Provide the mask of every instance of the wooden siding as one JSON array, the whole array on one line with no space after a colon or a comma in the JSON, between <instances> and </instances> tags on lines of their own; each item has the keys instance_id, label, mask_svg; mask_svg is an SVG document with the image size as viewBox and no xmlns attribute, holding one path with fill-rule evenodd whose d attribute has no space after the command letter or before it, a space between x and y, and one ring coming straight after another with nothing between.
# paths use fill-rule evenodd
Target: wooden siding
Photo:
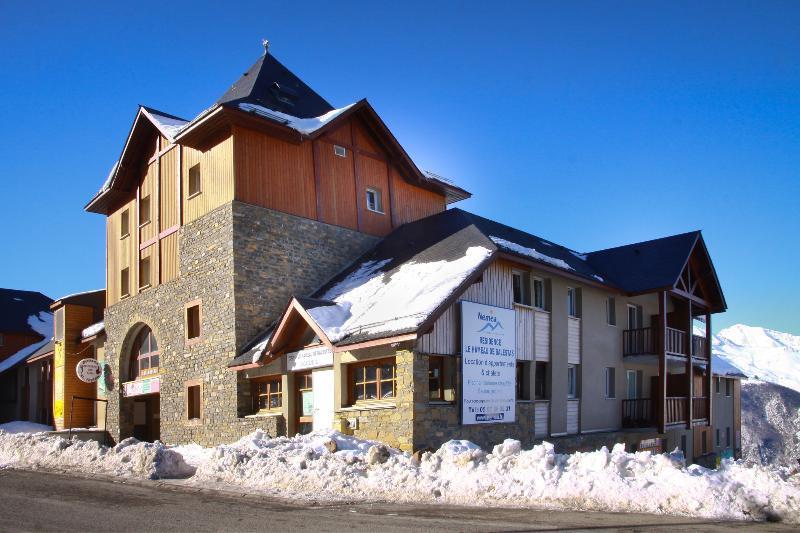
<instances>
[{"instance_id":1,"label":"wooden siding","mask_svg":"<svg viewBox=\"0 0 800 533\"><path fill-rule=\"evenodd\" d=\"M359 201L362 212L362 223L361 230L372 235L382 236L391 232L392 228L391 207L389 199L389 184L387 162L369 156L357 155L355 161L357 168L358 189L361 195ZM366 188L371 188L380 192L383 205L383 214L370 211L366 209Z\"/></svg>"},{"instance_id":2,"label":"wooden siding","mask_svg":"<svg viewBox=\"0 0 800 533\"><path fill-rule=\"evenodd\" d=\"M518 360L523 360L530 361L534 360L534 311L528 307L515 304L514 306L516 318L516 355Z\"/></svg>"},{"instance_id":3,"label":"wooden siding","mask_svg":"<svg viewBox=\"0 0 800 533\"><path fill-rule=\"evenodd\" d=\"M457 301L465 300L507 308L511 308L513 303L511 269L510 264L500 261L494 261L483 273L482 281L473 284L459 297ZM434 324L433 330L419 339L418 349L423 352L435 354L454 355L461 352L460 339L460 328L458 302L446 310Z\"/></svg>"},{"instance_id":4,"label":"wooden siding","mask_svg":"<svg viewBox=\"0 0 800 533\"><path fill-rule=\"evenodd\" d=\"M549 401L536 401L534 407L534 437L540 438L549 436L549 427L550 405Z\"/></svg>"},{"instance_id":5,"label":"wooden siding","mask_svg":"<svg viewBox=\"0 0 800 533\"><path fill-rule=\"evenodd\" d=\"M319 175L319 190L318 194L320 210L319 219L328 223L353 229L358 229L358 219L355 175L354 156L352 151L347 151L345 157L336 156L331 145L320 141L314 141L317 171Z\"/></svg>"},{"instance_id":6,"label":"wooden siding","mask_svg":"<svg viewBox=\"0 0 800 533\"><path fill-rule=\"evenodd\" d=\"M142 223L146 218L147 214L142 212L134 224L139 224L139 236L140 242L146 242L157 236L158 230L156 222L157 218L156 214L158 210L158 198L156 186L158 181L157 168L157 164L154 162L147 166L146 171L143 177L139 190L140 203L142 199L149 198L149 208L150 222Z\"/></svg>"},{"instance_id":7,"label":"wooden siding","mask_svg":"<svg viewBox=\"0 0 800 533\"><path fill-rule=\"evenodd\" d=\"M540 361L550 361L551 343L550 345L551 317L550 312L534 310L535 320L535 360Z\"/></svg>"},{"instance_id":8,"label":"wooden siding","mask_svg":"<svg viewBox=\"0 0 800 533\"><path fill-rule=\"evenodd\" d=\"M63 381L63 417L56 421L57 428L61 429L68 426L71 412L73 427L88 427L94 424L94 402L82 401L74 401L74 411L70 411L72 396L94 397L96 389L96 384L85 383L78 379L75 369L79 361L90 356L93 352L78 341L82 330L93 323L94 310L90 307L66 305L64 315L65 332L64 341L64 365L62 377Z\"/></svg>"},{"instance_id":9,"label":"wooden siding","mask_svg":"<svg viewBox=\"0 0 800 533\"><path fill-rule=\"evenodd\" d=\"M159 224L159 231L162 232L179 224L178 184L178 149L173 148L160 158L159 169L160 179L159 200L160 210L158 214Z\"/></svg>"},{"instance_id":10,"label":"wooden siding","mask_svg":"<svg viewBox=\"0 0 800 533\"><path fill-rule=\"evenodd\" d=\"M176 232L162 238L160 245L160 260L159 262L161 271L160 274L161 278L160 282L163 283L176 279L179 274L178 243L178 233Z\"/></svg>"},{"instance_id":11,"label":"wooden siding","mask_svg":"<svg viewBox=\"0 0 800 533\"><path fill-rule=\"evenodd\" d=\"M359 119L351 120L353 144L360 149L366 151L376 154L386 155L384 151L378 144L372 135L367 130L363 122Z\"/></svg>"},{"instance_id":12,"label":"wooden siding","mask_svg":"<svg viewBox=\"0 0 800 533\"><path fill-rule=\"evenodd\" d=\"M236 199L248 203L312 219L317 218L314 164L311 143L294 144L244 128L234 128L234 138L236 187L235 192Z\"/></svg>"},{"instance_id":13,"label":"wooden siding","mask_svg":"<svg viewBox=\"0 0 800 533\"><path fill-rule=\"evenodd\" d=\"M120 301L120 274L122 269L128 268L133 276L134 269L131 263L132 259L138 258L138 232L136 228L136 203L134 199L125 204L107 218L107 248L106 305L109 306ZM129 236L121 238L121 224L122 214L128 210L129 224ZM131 281L131 285L135 284Z\"/></svg>"},{"instance_id":14,"label":"wooden siding","mask_svg":"<svg viewBox=\"0 0 800 533\"><path fill-rule=\"evenodd\" d=\"M580 401L581 400L576 399L567 401L567 434L577 434L579 431L579 423Z\"/></svg>"},{"instance_id":15,"label":"wooden siding","mask_svg":"<svg viewBox=\"0 0 800 533\"><path fill-rule=\"evenodd\" d=\"M405 181L393 165L391 171L391 185L392 189L391 208L394 215L394 225L399 226L443 211L447 208L444 196L412 185Z\"/></svg>"},{"instance_id":16,"label":"wooden siding","mask_svg":"<svg viewBox=\"0 0 800 533\"><path fill-rule=\"evenodd\" d=\"M569 317L568 320L568 364L581 364L581 322L579 318L573 317Z\"/></svg>"},{"instance_id":17,"label":"wooden siding","mask_svg":"<svg viewBox=\"0 0 800 533\"><path fill-rule=\"evenodd\" d=\"M183 159L181 166L182 182L182 191L188 191L189 168L196 164L200 163L201 183L201 193L191 198L184 199L184 223L189 223L206 214L218 207L234 199L234 145L233 136L229 136L205 152L186 147L182 149Z\"/></svg>"}]
</instances>

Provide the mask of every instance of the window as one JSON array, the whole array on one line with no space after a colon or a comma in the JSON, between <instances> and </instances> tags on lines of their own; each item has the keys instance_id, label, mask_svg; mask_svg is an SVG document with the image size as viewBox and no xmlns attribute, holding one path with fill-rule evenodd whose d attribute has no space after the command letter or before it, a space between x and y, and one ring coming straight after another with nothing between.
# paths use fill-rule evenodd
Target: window
<instances>
[{"instance_id":1,"label":"window","mask_svg":"<svg viewBox=\"0 0 800 533\"><path fill-rule=\"evenodd\" d=\"M627 399L637 399L639 396L639 384L640 382L637 371L633 370L626 370L626 377Z\"/></svg>"},{"instance_id":2,"label":"window","mask_svg":"<svg viewBox=\"0 0 800 533\"><path fill-rule=\"evenodd\" d=\"M201 405L201 380L193 380L186 383L186 396L187 400L186 409L186 415L188 420L198 420L202 418Z\"/></svg>"},{"instance_id":3,"label":"window","mask_svg":"<svg viewBox=\"0 0 800 533\"><path fill-rule=\"evenodd\" d=\"M64 307L61 307L55 311L54 316L54 341L64 341Z\"/></svg>"},{"instance_id":4,"label":"window","mask_svg":"<svg viewBox=\"0 0 800 533\"><path fill-rule=\"evenodd\" d=\"M190 198L196 195L201 193L201 182L200 163L194 165L189 169L188 186L188 197Z\"/></svg>"},{"instance_id":5,"label":"window","mask_svg":"<svg viewBox=\"0 0 800 533\"><path fill-rule=\"evenodd\" d=\"M570 364L568 367L568 372L567 376L568 382L568 399L575 399L579 397L578 384L578 365Z\"/></svg>"},{"instance_id":6,"label":"window","mask_svg":"<svg viewBox=\"0 0 800 533\"><path fill-rule=\"evenodd\" d=\"M396 367L394 358L377 360L350 365L351 403L362 401L394 399L396 391Z\"/></svg>"},{"instance_id":7,"label":"window","mask_svg":"<svg viewBox=\"0 0 800 533\"><path fill-rule=\"evenodd\" d=\"M130 223L129 210L125 209L120 216L120 238L124 238L130 235Z\"/></svg>"},{"instance_id":8,"label":"window","mask_svg":"<svg viewBox=\"0 0 800 533\"><path fill-rule=\"evenodd\" d=\"M725 380L725 395L727 396L731 396L732 394L732 380L727 378Z\"/></svg>"},{"instance_id":9,"label":"window","mask_svg":"<svg viewBox=\"0 0 800 533\"><path fill-rule=\"evenodd\" d=\"M530 400L530 362L526 361L517 361L516 366L516 378L515 382L516 388L516 399L524 401Z\"/></svg>"},{"instance_id":10,"label":"window","mask_svg":"<svg viewBox=\"0 0 800 533\"><path fill-rule=\"evenodd\" d=\"M254 412L274 410L279 410L282 406L282 377L278 375L264 378L260 378L252 380L254 407Z\"/></svg>"},{"instance_id":11,"label":"window","mask_svg":"<svg viewBox=\"0 0 800 533\"><path fill-rule=\"evenodd\" d=\"M616 321L615 298L613 297L608 297L606 300L606 310L607 324L612 326L616 326Z\"/></svg>"},{"instance_id":12,"label":"window","mask_svg":"<svg viewBox=\"0 0 800 533\"><path fill-rule=\"evenodd\" d=\"M366 191L366 204L367 210L378 213L382 214L384 213L383 209L381 193L378 189L368 188Z\"/></svg>"},{"instance_id":13,"label":"window","mask_svg":"<svg viewBox=\"0 0 800 533\"><path fill-rule=\"evenodd\" d=\"M140 226L149 223L151 220L151 208L150 195L140 198L139 213L139 222Z\"/></svg>"},{"instance_id":14,"label":"window","mask_svg":"<svg viewBox=\"0 0 800 533\"><path fill-rule=\"evenodd\" d=\"M720 429L718 428L717 427L715 435L716 445L718 448L721 444L720 433Z\"/></svg>"},{"instance_id":15,"label":"window","mask_svg":"<svg viewBox=\"0 0 800 533\"><path fill-rule=\"evenodd\" d=\"M147 257L140 260L139 281L139 289L149 287L151 284L150 259L151 258Z\"/></svg>"},{"instance_id":16,"label":"window","mask_svg":"<svg viewBox=\"0 0 800 533\"><path fill-rule=\"evenodd\" d=\"M568 315L571 317L577 317L577 308L576 293L576 289L569 287L567 289L567 303Z\"/></svg>"},{"instance_id":17,"label":"window","mask_svg":"<svg viewBox=\"0 0 800 533\"><path fill-rule=\"evenodd\" d=\"M715 379L715 383L716 393L719 394L720 392L720 383L721 379L722 378L718 377Z\"/></svg>"},{"instance_id":18,"label":"window","mask_svg":"<svg viewBox=\"0 0 800 533\"><path fill-rule=\"evenodd\" d=\"M135 339L131 358L130 379L133 380L150 375L157 374L159 370L159 352L157 343L155 337L149 327L145 326Z\"/></svg>"},{"instance_id":19,"label":"window","mask_svg":"<svg viewBox=\"0 0 800 533\"><path fill-rule=\"evenodd\" d=\"M539 278L533 278L534 306L538 309L545 310L545 288L544 281Z\"/></svg>"},{"instance_id":20,"label":"window","mask_svg":"<svg viewBox=\"0 0 800 533\"><path fill-rule=\"evenodd\" d=\"M125 267L127 268L122 269L120 273L120 297L123 298L129 296L130 292L129 275L129 268Z\"/></svg>"},{"instance_id":21,"label":"window","mask_svg":"<svg viewBox=\"0 0 800 533\"><path fill-rule=\"evenodd\" d=\"M731 432L730 427L726 427L726 447L730 447L731 445Z\"/></svg>"},{"instance_id":22,"label":"window","mask_svg":"<svg viewBox=\"0 0 800 533\"><path fill-rule=\"evenodd\" d=\"M199 301L191 302L186 306L185 325L185 335L187 340L197 339L201 337L201 306Z\"/></svg>"},{"instance_id":23,"label":"window","mask_svg":"<svg viewBox=\"0 0 800 533\"><path fill-rule=\"evenodd\" d=\"M631 304L627 304L628 320L628 329L632 330L641 328L642 326L640 319L640 310L639 306Z\"/></svg>"},{"instance_id":24,"label":"window","mask_svg":"<svg viewBox=\"0 0 800 533\"><path fill-rule=\"evenodd\" d=\"M342 146L336 145L334 145L334 154L339 157L346 157L346 148Z\"/></svg>"},{"instance_id":25,"label":"window","mask_svg":"<svg viewBox=\"0 0 800 533\"><path fill-rule=\"evenodd\" d=\"M615 367L607 367L605 370L605 399L616 399L615 388Z\"/></svg>"},{"instance_id":26,"label":"window","mask_svg":"<svg viewBox=\"0 0 800 533\"><path fill-rule=\"evenodd\" d=\"M545 400L549 398L549 393L547 385L548 375L548 363L539 361L537 361L535 368L534 399L539 400Z\"/></svg>"},{"instance_id":27,"label":"window","mask_svg":"<svg viewBox=\"0 0 800 533\"><path fill-rule=\"evenodd\" d=\"M429 356L429 400L438 401L442 401L445 399L444 382L444 357L440 356Z\"/></svg>"},{"instance_id":28,"label":"window","mask_svg":"<svg viewBox=\"0 0 800 533\"><path fill-rule=\"evenodd\" d=\"M514 303L530 306L530 278L528 272L516 271L512 271L512 281L513 299Z\"/></svg>"}]
</instances>

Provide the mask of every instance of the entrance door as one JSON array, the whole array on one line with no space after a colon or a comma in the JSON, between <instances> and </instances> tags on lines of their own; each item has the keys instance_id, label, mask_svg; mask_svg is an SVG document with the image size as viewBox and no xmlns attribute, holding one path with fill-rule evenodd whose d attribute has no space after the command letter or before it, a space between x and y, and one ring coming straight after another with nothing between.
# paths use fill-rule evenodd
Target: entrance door
<instances>
[{"instance_id":1,"label":"entrance door","mask_svg":"<svg viewBox=\"0 0 800 533\"><path fill-rule=\"evenodd\" d=\"M637 399L637 372L633 370L626 370L627 395L627 399Z\"/></svg>"},{"instance_id":2,"label":"entrance door","mask_svg":"<svg viewBox=\"0 0 800 533\"><path fill-rule=\"evenodd\" d=\"M160 400L159 393L138 398L133 403L133 420L134 424L133 433L133 437L141 441L152 442L160 439Z\"/></svg>"},{"instance_id":3,"label":"entrance door","mask_svg":"<svg viewBox=\"0 0 800 533\"><path fill-rule=\"evenodd\" d=\"M314 392L313 387L312 372L297 373L295 376L297 407L297 432L301 434L306 434L311 432L313 428L314 402Z\"/></svg>"},{"instance_id":4,"label":"entrance door","mask_svg":"<svg viewBox=\"0 0 800 533\"><path fill-rule=\"evenodd\" d=\"M314 403L313 412L313 431L333 429L334 380L334 375L332 367L327 369L317 369L313 371L313 399Z\"/></svg>"}]
</instances>

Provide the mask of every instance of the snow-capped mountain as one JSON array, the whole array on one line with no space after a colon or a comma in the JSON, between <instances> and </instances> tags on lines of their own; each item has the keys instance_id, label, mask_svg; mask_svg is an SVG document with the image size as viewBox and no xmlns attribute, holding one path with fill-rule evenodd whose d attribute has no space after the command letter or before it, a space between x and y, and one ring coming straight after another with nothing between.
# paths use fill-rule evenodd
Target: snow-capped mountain
<instances>
[{"instance_id":1,"label":"snow-capped mountain","mask_svg":"<svg viewBox=\"0 0 800 533\"><path fill-rule=\"evenodd\" d=\"M781 464L787 466L795 466L800 452L800 337L764 328L739 324L722 330L712 340L714 373L735 373L739 370L750 379L743 380L742 393L742 454L745 459L757 463Z\"/></svg>"},{"instance_id":2,"label":"snow-capped mountain","mask_svg":"<svg viewBox=\"0 0 800 533\"><path fill-rule=\"evenodd\" d=\"M769 329L738 324L722 330L712 338L712 349L715 356L739 369L751 379L777 384L800 392L800 336L784 333Z\"/></svg>"}]
</instances>

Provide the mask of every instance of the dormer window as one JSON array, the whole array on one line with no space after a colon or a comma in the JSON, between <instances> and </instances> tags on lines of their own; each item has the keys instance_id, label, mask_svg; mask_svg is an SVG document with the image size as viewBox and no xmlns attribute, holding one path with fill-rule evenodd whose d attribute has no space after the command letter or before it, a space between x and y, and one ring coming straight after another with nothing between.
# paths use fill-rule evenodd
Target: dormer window
<instances>
[{"instance_id":1,"label":"dormer window","mask_svg":"<svg viewBox=\"0 0 800 533\"><path fill-rule=\"evenodd\" d=\"M366 191L366 204L367 210L377 213L384 214L382 202L381 193L378 189L368 188Z\"/></svg>"}]
</instances>

